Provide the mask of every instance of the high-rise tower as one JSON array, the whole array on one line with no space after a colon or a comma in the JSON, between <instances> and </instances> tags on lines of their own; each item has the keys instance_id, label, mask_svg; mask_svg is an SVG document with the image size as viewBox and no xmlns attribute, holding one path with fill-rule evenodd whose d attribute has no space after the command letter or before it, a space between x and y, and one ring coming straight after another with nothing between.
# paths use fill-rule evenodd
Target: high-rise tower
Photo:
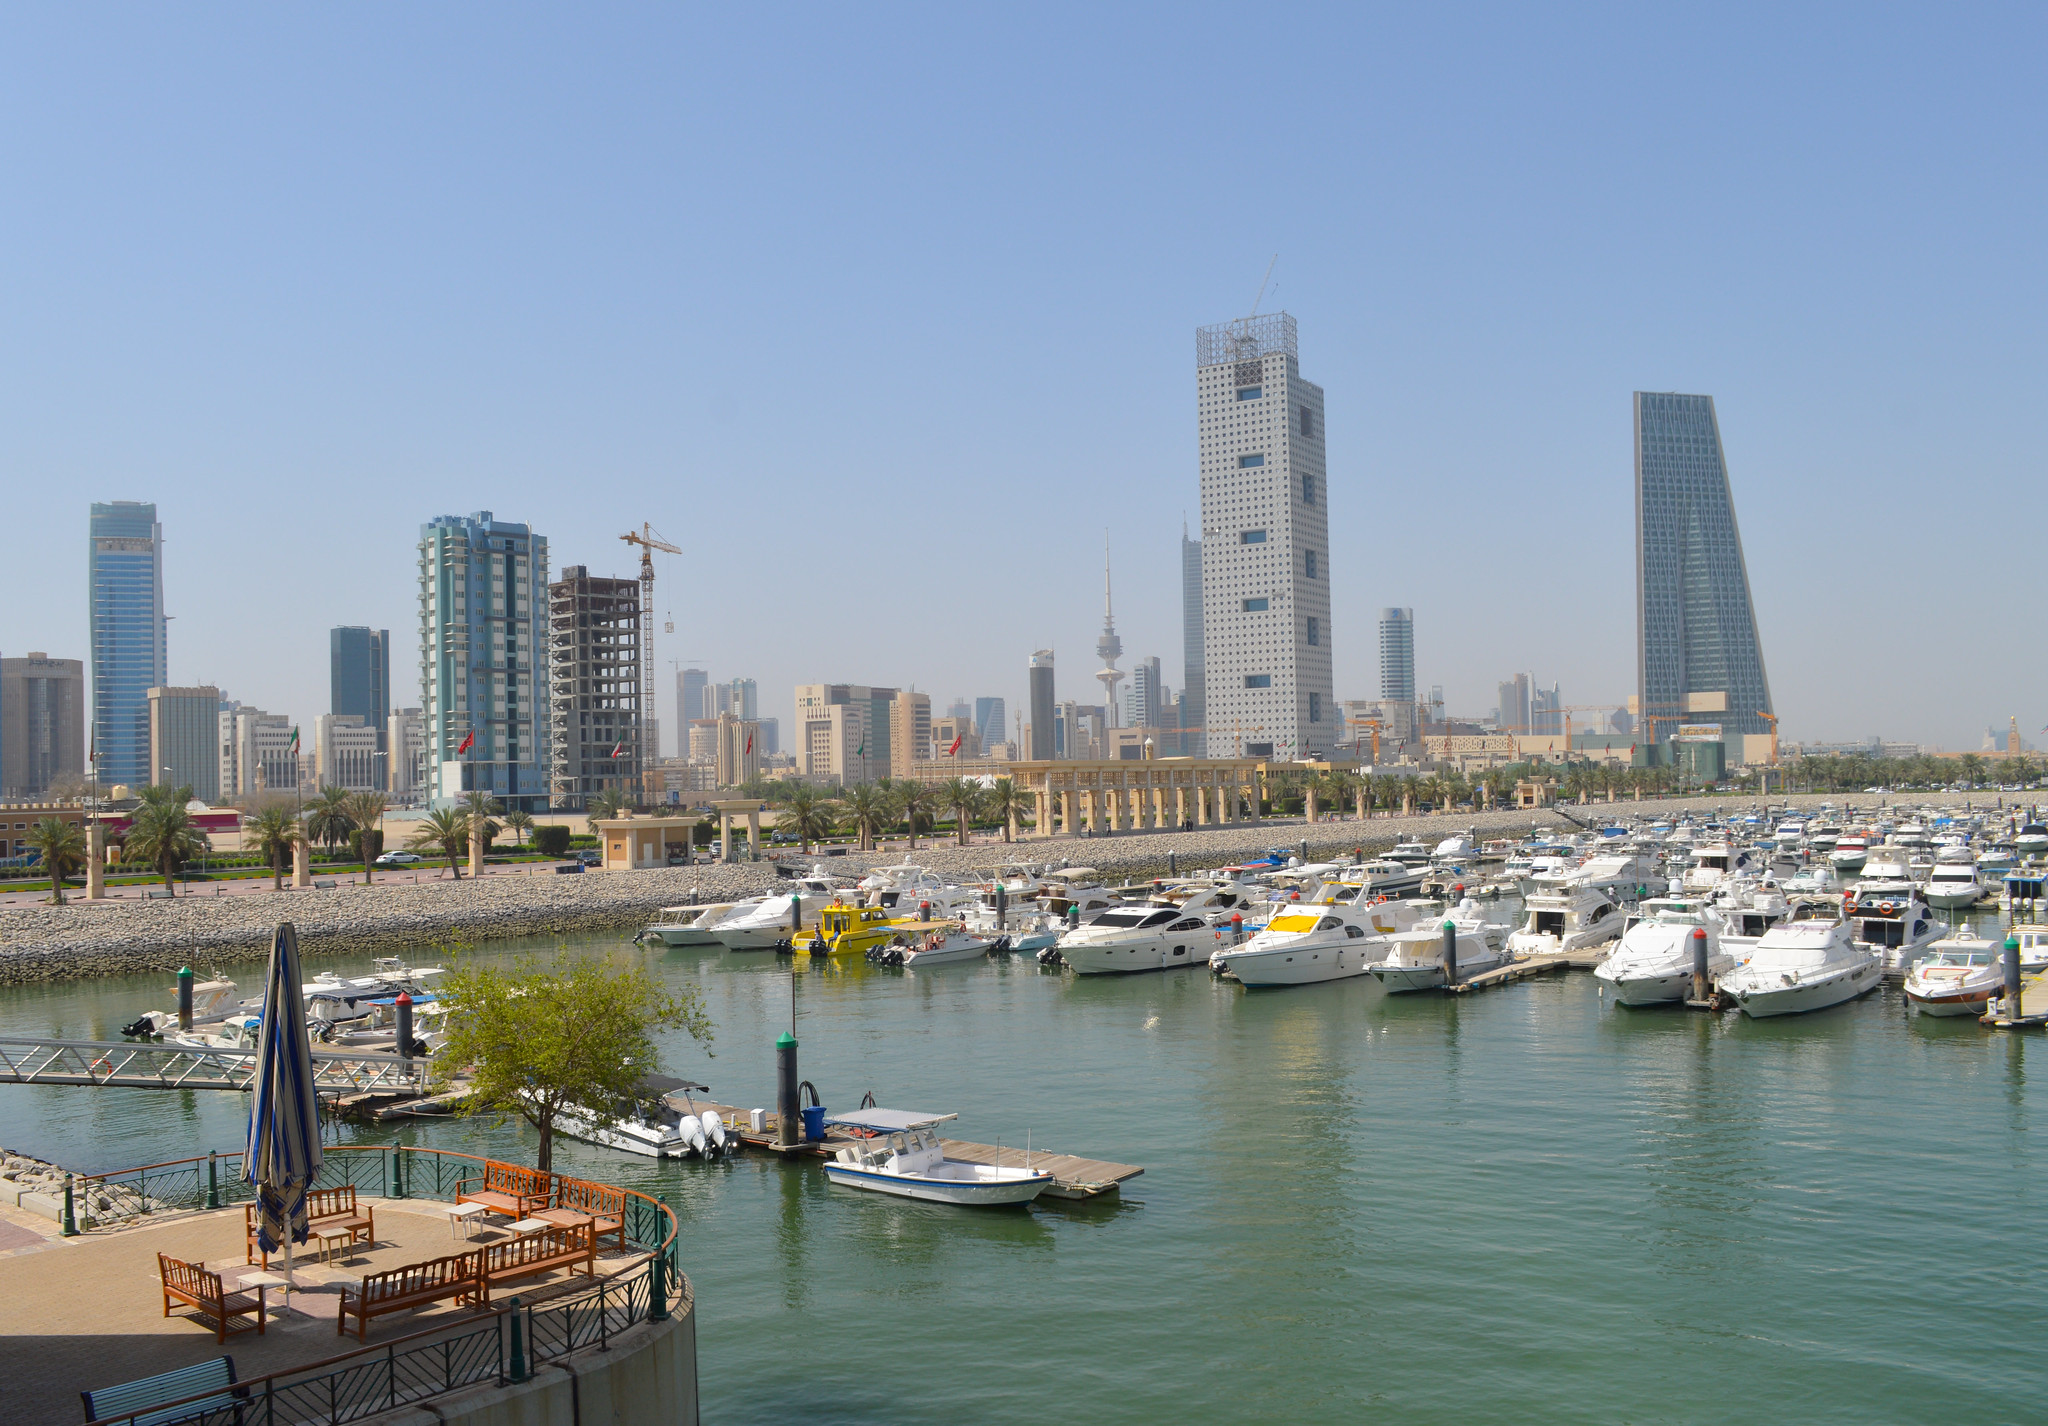
<instances>
[{"instance_id":1,"label":"high-rise tower","mask_svg":"<svg viewBox=\"0 0 2048 1426\"><path fill-rule=\"evenodd\" d=\"M358 626L342 626L330 630L330 714L355 715L377 732L379 751L387 751L385 744L390 707L389 631Z\"/></svg>"},{"instance_id":2,"label":"high-rise tower","mask_svg":"<svg viewBox=\"0 0 2048 1426\"><path fill-rule=\"evenodd\" d=\"M1202 587L1202 541L1188 539L1185 523L1181 545L1182 574L1184 662L1181 706L1184 754L1204 751L1203 746L1187 743L1188 737L1199 737L1204 723L1203 705L1205 696L1204 651L1204 617Z\"/></svg>"},{"instance_id":3,"label":"high-rise tower","mask_svg":"<svg viewBox=\"0 0 2048 1426\"><path fill-rule=\"evenodd\" d=\"M1105 665L1093 676L1104 684L1104 706L1110 718L1114 720L1116 703L1116 685L1128 675L1114 666L1123 649L1120 638L1114 631L1108 542L1105 536L1105 570L1104 574L1105 616L1103 629L1095 649Z\"/></svg>"},{"instance_id":4,"label":"high-rise tower","mask_svg":"<svg viewBox=\"0 0 2048 1426\"><path fill-rule=\"evenodd\" d=\"M1027 758L1034 760L1051 760L1055 755L1055 657L1052 649L1039 649L1030 656L1028 672L1029 746L1025 751Z\"/></svg>"},{"instance_id":5,"label":"high-rise tower","mask_svg":"<svg viewBox=\"0 0 2048 1426\"><path fill-rule=\"evenodd\" d=\"M1415 698L1413 608L1388 608L1381 609L1379 623L1380 700L1413 704Z\"/></svg>"},{"instance_id":6,"label":"high-rise tower","mask_svg":"<svg viewBox=\"0 0 2048 1426\"><path fill-rule=\"evenodd\" d=\"M152 783L148 689L167 684L167 640L163 601L162 532L153 502L117 501L90 505L89 608L92 685L92 740L97 780L103 785Z\"/></svg>"},{"instance_id":7,"label":"high-rise tower","mask_svg":"<svg viewBox=\"0 0 2048 1426\"><path fill-rule=\"evenodd\" d=\"M1640 714L1669 729L1681 721L1719 723L1726 734L1767 734L1772 706L1713 398L1709 396L1637 392L1634 397Z\"/></svg>"},{"instance_id":8,"label":"high-rise tower","mask_svg":"<svg viewBox=\"0 0 2048 1426\"><path fill-rule=\"evenodd\" d=\"M1201 483L1204 707L1208 755L1291 759L1326 755L1338 737L1332 685L1326 471L1323 390L1299 376L1295 320L1283 312L1202 328L1197 331L1197 388Z\"/></svg>"}]
</instances>

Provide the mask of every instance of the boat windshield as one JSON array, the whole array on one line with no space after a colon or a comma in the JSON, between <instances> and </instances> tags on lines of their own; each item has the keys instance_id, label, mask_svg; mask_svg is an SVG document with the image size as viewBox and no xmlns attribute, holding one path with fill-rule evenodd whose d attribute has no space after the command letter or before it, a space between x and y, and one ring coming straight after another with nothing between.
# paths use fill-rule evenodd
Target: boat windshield
<instances>
[{"instance_id":1,"label":"boat windshield","mask_svg":"<svg viewBox=\"0 0 2048 1426\"><path fill-rule=\"evenodd\" d=\"M1148 913L1140 911L1108 911L1095 918L1090 925L1102 927L1135 927L1167 924L1175 918L1176 912L1169 910Z\"/></svg>"}]
</instances>

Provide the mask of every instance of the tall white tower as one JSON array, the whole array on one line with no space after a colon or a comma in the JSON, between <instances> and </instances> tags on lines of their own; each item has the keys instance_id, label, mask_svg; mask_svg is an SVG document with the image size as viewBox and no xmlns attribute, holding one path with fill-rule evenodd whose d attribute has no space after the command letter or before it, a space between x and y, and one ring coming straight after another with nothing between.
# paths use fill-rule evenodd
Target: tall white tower
<instances>
[{"instance_id":1,"label":"tall white tower","mask_svg":"<svg viewBox=\"0 0 2048 1426\"><path fill-rule=\"evenodd\" d=\"M1119 636L1114 632L1108 540L1105 536L1105 619L1103 631L1096 644L1097 655L1104 660L1104 667L1094 675L1103 685L1106 726L1115 726L1117 719L1116 685L1128 675L1115 667L1115 661L1122 655L1123 647Z\"/></svg>"},{"instance_id":2,"label":"tall white tower","mask_svg":"<svg viewBox=\"0 0 2048 1426\"><path fill-rule=\"evenodd\" d=\"M1290 314L1277 313L1197 329L1197 368L1206 739L1208 755L1294 759L1326 756L1338 740L1330 652L1329 552L1323 390L1299 375L1296 324Z\"/></svg>"}]
</instances>

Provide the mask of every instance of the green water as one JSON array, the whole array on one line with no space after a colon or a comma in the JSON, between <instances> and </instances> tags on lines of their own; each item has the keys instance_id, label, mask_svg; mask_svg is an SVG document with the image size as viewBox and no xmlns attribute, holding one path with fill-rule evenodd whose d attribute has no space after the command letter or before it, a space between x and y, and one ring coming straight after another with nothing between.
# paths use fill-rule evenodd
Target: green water
<instances>
[{"instance_id":1,"label":"green water","mask_svg":"<svg viewBox=\"0 0 2048 1426\"><path fill-rule=\"evenodd\" d=\"M664 1164L569 1144L567 1166L665 1193L684 1219L684 1263L697 1292L705 1421L1249 1421L2018 1421L2048 1416L2038 1345L2044 1277L2044 1160L2030 1123L2048 1081L2048 1040L1908 1015L1894 989L1827 1013L1769 1021L1606 1007L1585 973L1463 997L1388 997L1369 981L1254 994L1194 971L1080 980L1017 960L904 972L858 965L796 977L802 1072L839 1108L871 1090L890 1107L960 1112L959 1137L1035 1145L1146 1166L1118 1199L978 1213L830 1187L819 1170L747 1155L726 1164ZM0 1088L0 1143L86 1167L114 1167L241 1141L240 1104L229 1095ZM788 1024L792 974L772 957L619 949L702 991L719 1028L715 1059L679 1042L666 1066L745 1106L772 1102L772 1039ZM0 1033L98 1036L167 996L157 978L5 992ZM391 1138L530 1156L527 1131L440 1121Z\"/></svg>"}]
</instances>

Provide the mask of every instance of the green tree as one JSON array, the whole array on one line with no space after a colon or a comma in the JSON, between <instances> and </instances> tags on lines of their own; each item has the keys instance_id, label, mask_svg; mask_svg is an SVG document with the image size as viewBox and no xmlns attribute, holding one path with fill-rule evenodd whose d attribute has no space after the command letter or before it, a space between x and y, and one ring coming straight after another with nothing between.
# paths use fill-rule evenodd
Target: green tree
<instances>
[{"instance_id":1,"label":"green tree","mask_svg":"<svg viewBox=\"0 0 2048 1426\"><path fill-rule=\"evenodd\" d=\"M920 826L929 829L935 824L936 814L943 801L939 788L913 781L905 781L894 789L892 798L896 815L905 821L909 836L909 849L916 849Z\"/></svg>"},{"instance_id":2,"label":"green tree","mask_svg":"<svg viewBox=\"0 0 2048 1426\"><path fill-rule=\"evenodd\" d=\"M343 809L354 829L352 836L363 864L364 881L366 885L373 882L373 863L383 850L381 823L389 801L386 795L375 791L364 791L350 794Z\"/></svg>"},{"instance_id":3,"label":"green tree","mask_svg":"<svg viewBox=\"0 0 2048 1426\"><path fill-rule=\"evenodd\" d=\"M267 859L272 868L274 889L282 888L283 860L305 837L303 826L290 805L280 802L262 806L245 816L242 827L243 847L257 851Z\"/></svg>"},{"instance_id":4,"label":"green tree","mask_svg":"<svg viewBox=\"0 0 2048 1426\"><path fill-rule=\"evenodd\" d=\"M943 805L953 812L956 820L956 838L959 846L968 846L973 822L984 806L984 790L977 780L963 777L955 777L938 789Z\"/></svg>"},{"instance_id":5,"label":"green tree","mask_svg":"<svg viewBox=\"0 0 2048 1426\"><path fill-rule=\"evenodd\" d=\"M30 849L38 853L42 864L51 874L54 905L64 906L64 880L84 866L87 856L87 839L83 826L56 818L45 818L31 825L26 842Z\"/></svg>"},{"instance_id":6,"label":"green tree","mask_svg":"<svg viewBox=\"0 0 2048 1426\"><path fill-rule=\"evenodd\" d=\"M429 812L408 842L409 849L416 851L438 850L444 854L455 880L461 880L460 861L465 854L470 835L470 814L461 808L439 808Z\"/></svg>"},{"instance_id":7,"label":"green tree","mask_svg":"<svg viewBox=\"0 0 2048 1426\"><path fill-rule=\"evenodd\" d=\"M534 820L528 812L517 808L505 814L504 821L506 826L515 832L516 845L523 847L534 826Z\"/></svg>"},{"instance_id":8,"label":"green tree","mask_svg":"<svg viewBox=\"0 0 2048 1426\"><path fill-rule=\"evenodd\" d=\"M984 794L983 810L985 814L1000 823L1005 844L1013 841L1012 829L1032 808L1032 802L1023 796L1011 777L997 777Z\"/></svg>"},{"instance_id":9,"label":"green tree","mask_svg":"<svg viewBox=\"0 0 2048 1426\"><path fill-rule=\"evenodd\" d=\"M830 803L810 784L801 784L785 791L784 801L778 813L775 830L785 834L793 833L799 838L801 854L808 856L812 843L822 839L833 830L834 820Z\"/></svg>"},{"instance_id":10,"label":"green tree","mask_svg":"<svg viewBox=\"0 0 2048 1426\"><path fill-rule=\"evenodd\" d=\"M505 814L503 807L490 791L471 791L463 796L463 809L469 818L472 827L482 825L481 837L487 849L503 827L495 819Z\"/></svg>"},{"instance_id":11,"label":"green tree","mask_svg":"<svg viewBox=\"0 0 2048 1426\"><path fill-rule=\"evenodd\" d=\"M603 789L588 800L585 808L590 819L613 819L619 816L632 805L622 789L613 787Z\"/></svg>"},{"instance_id":12,"label":"green tree","mask_svg":"<svg viewBox=\"0 0 2048 1426\"><path fill-rule=\"evenodd\" d=\"M323 844L331 854L339 845L347 841L357 825L348 814L347 807L350 794L339 786L323 786L320 792L305 808L306 833L311 840Z\"/></svg>"},{"instance_id":13,"label":"green tree","mask_svg":"<svg viewBox=\"0 0 2048 1426\"><path fill-rule=\"evenodd\" d=\"M463 1112L517 1113L539 1132L536 1167L551 1172L555 1125L565 1110L575 1110L604 1122L617 1114L622 1101L631 1101L644 1077L661 1069L655 1031L680 1028L707 1046L713 1029L695 989L673 992L644 967L612 963L563 948L549 961L527 958L509 970L489 964L459 964L436 990L450 1008L450 1038L432 1062L442 1083L462 1071L471 1076L472 1093L463 1102Z\"/></svg>"},{"instance_id":14,"label":"green tree","mask_svg":"<svg viewBox=\"0 0 2048 1426\"><path fill-rule=\"evenodd\" d=\"M146 800L136 811L127 833L125 854L153 867L163 879L165 886L175 895L175 874L184 863L204 854L210 846L207 836L193 824L187 806L191 791L190 787L183 787L161 798Z\"/></svg>"},{"instance_id":15,"label":"green tree","mask_svg":"<svg viewBox=\"0 0 2048 1426\"><path fill-rule=\"evenodd\" d=\"M845 790L839 799L841 824L856 835L859 850L865 852L873 849L875 837L891 815L891 800L883 788L874 783L864 783Z\"/></svg>"}]
</instances>

